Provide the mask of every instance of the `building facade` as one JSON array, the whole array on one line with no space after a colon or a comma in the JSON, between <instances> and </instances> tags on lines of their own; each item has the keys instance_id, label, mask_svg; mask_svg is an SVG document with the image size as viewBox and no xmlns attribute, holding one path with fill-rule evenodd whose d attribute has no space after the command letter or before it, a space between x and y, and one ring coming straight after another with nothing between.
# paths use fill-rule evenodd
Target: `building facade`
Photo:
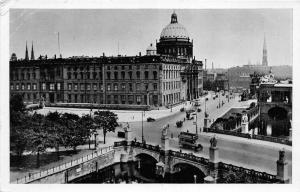
<instances>
[{"instance_id":1,"label":"building facade","mask_svg":"<svg viewBox=\"0 0 300 192\"><path fill-rule=\"evenodd\" d=\"M48 103L89 103L123 105L143 105L156 107L173 105L184 101L198 98L202 94L203 88L203 80L202 61L197 61L192 56L192 52L188 48L193 46L186 35L185 29L178 32L178 30L168 30L169 39L166 35L166 30L167 26L162 32L160 40L157 44L157 54L155 49L151 44L146 51L146 55L107 57L103 54L101 57L88 57L50 58L40 56L37 60L32 57L29 61L27 47L24 60L18 60L15 54L12 55L10 63L10 86L11 94L22 94L25 102L30 103L36 103L42 100ZM178 48L179 36L185 44L183 51L177 54L160 51L167 49L172 44ZM171 17L171 23L177 25L177 17L174 12ZM164 44L165 40L169 43Z\"/></svg>"}]
</instances>

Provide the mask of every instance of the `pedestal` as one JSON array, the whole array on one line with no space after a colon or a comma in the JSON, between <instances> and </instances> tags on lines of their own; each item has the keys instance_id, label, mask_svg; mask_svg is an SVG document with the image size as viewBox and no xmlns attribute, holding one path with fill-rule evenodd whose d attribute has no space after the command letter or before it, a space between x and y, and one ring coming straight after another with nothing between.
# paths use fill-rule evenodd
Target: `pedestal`
<instances>
[{"instance_id":1,"label":"pedestal","mask_svg":"<svg viewBox=\"0 0 300 192\"><path fill-rule=\"evenodd\" d=\"M217 147L210 147L209 150L209 158L210 162L214 163L218 163L219 161L219 152Z\"/></svg>"},{"instance_id":2,"label":"pedestal","mask_svg":"<svg viewBox=\"0 0 300 192\"><path fill-rule=\"evenodd\" d=\"M165 136L162 136L161 141L161 149L165 151L169 150L169 138Z\"/></svg>"}]
</instances>

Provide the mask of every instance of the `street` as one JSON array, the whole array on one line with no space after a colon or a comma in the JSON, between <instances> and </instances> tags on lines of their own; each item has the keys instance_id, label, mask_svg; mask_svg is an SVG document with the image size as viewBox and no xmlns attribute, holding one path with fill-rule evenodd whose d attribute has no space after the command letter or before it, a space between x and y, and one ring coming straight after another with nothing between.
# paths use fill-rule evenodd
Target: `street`
<instances>
[{"instance_id":1,"label":"street","mask_svg":"<svg viewBox=\"0 0 300 192\"><path fill-rule=\"evenodd\" d=\"M284 147L286 151L286 158L289 163L289 175L291 178L292 170L292 154L291 147L289 146L273 143L263 141L253 140L218 134L217 136L218 142L220 160L226 163L230 163L236 165L269 173L276 174L276 160L278 160L278 151ZM170 126L169 132L170 142L170 147L173 150L179 150L177 135L182 131L190 130L188 132L195 132L196 126L192 123L196 120L185 120L182 128L177 128L175 124L177 120L184 120L186 113L176 111L172 116L164 117L153 122L146 122L144 118L143 127L144 137L147 143L160 144L161 132L164 125L169 124ZM231 99L229 103L225 97L221 95L220 102L224 101L226 103L221 108L217 108L219 101L218 97L214 100L210 97L206 104L206 109L210 119L216 119L224 114L232 107L238 107L244 104L243 102L239 102L237 96L235 99ZM201 112L197 114L197 122L199 137L198 141L203 145L204 150L197 155L208 157L209 139L215 134L199 132L200 128L202 128L204 124L204 102L201 102ZM129 122L129 125L133 132L133 138L137 138L137 140L142 140L142 122ZM111 136L117 134L110 134Z\"/></svg>"}]
</instances>

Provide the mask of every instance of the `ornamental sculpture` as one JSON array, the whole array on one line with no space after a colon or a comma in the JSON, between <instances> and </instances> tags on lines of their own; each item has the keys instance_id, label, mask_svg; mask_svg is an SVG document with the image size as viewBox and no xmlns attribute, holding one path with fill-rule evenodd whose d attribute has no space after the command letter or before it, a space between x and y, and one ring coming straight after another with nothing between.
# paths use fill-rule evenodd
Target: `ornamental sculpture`
<instances>
[{"instance_id":1,"label":"ornamental sculpture","mask_svg":"<svg viewBox=\"0 0 300 192\"><path fill-rule=\"evenodd\" d=\"M217 143L217 140L215 136L214 137L210 139L211 148L212 147L216 147Z\"/></svg>"}]
</instances>

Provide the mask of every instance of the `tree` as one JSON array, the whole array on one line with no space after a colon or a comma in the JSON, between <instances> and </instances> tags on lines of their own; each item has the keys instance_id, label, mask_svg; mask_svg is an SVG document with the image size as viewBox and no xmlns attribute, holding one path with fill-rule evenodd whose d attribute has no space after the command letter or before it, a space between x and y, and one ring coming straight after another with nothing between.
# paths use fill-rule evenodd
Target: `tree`
<instances>
[{"instance_id":1,"label":"tree","mask_svg":"<svg viewBox=\"0 0 300 192\"><path fill-rule=\"evenodd\" d=\"M103 130L104 141L104 145L106 141L106 133L109 132L114 132L116 127L118 126L117 120L118 118L116 114L112 112L108 111L97 111L94 113L95 115L94 119L96 124L97 124L98 128Z\"/></svg>"},{"instance_id":2,"label":"tree","mask_svg":"<svg viewBox=\"0 0 300 192\"><path fill-rule=\"evenodd\" d=\"M55 148L57 153L57 157L59 160L59 146L62 145L63 145L63 136L64 126L62 125L61 114L56 111L57 112L49 112L46 117L46 124L49 125L47 131L49 135L49 139L51 144L51 147Z\"/></svg>"},{"instance_id":3,"label":"tree","mask_svg":"<svg viewBox=\"0 0 300 192\"><path fill-rule=\"evenodd\" d=\"M96 133L96 128L97 128L94 123L94 119L89 115L85 115L80 118L80 123L83 128L87 130L85 131L89 132L87 133L89 136L89 150L90 148L90 137L91 135ZM95 148L96 146L96 140L95 142Z\"/></svg>"},{"instance_id":4,"label":"tree","mask_svg":"<svg viewBox=\"0 0 300 192\"><path fill-rule=\"evenodd\" d=\"M22 114L25 110L25 106L23 100L23 96L19 94L15 94L17 95L13 95L10 99L10 111L13 112L11 111L18 112L22 112Z\"/></svg>"},{"instance_id":5,"label":"tree","mask_svg":"<svg viewBox=\"0 0 300 192\"><path fill-rule=\"evenodd\" d=\"M63 145L66 147L72 147L74 151L76 151L76 147L85 143L85 142L88 138L90 134L88 130L84 125L79 116L75 114L64 113L62 116L62 123L64 127L63 136Z\"/></svg>"},{"instance_id":6,"label":"tree","mask_svg":"<svg viewBox=\"0 0 300 192\"><path fill-rule=\"evenodd\" d=\"M23 102L23 97L19 94L12 96L10 99L10 151L15 152L20 158L26 148L28 140L27 137L29 120L29 116L28 115L25 111L25 106Z\"/></svg>"}]
</instances>

